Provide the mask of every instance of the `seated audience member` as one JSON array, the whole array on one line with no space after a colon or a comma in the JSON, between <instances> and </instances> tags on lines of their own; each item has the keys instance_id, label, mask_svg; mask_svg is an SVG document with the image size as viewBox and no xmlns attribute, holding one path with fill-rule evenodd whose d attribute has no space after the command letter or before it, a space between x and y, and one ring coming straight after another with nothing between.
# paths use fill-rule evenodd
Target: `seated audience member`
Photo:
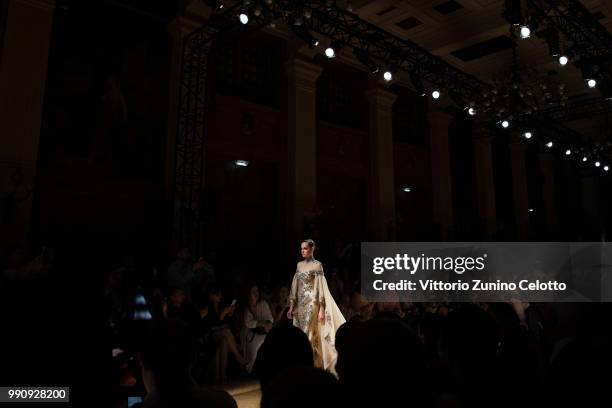
<instances>
[{"instance_id":1,"label":"seated audience member","mask_svg":"<svg viewBox=\"0 0 612 408\"><path fill-rule=\"evenodd\" d=\"M298 328L291 325L275 326L268 334L265 340L258 351L254 367L255 372L258 376L261 384L262 392L276 375L287 368L295 366L314 366L314 359L311 345L305 333Z\"/></svg>"},{"instance_id":2,"label":"seated audience member","mask_svg":"<svg viewBox=\"0 0 612 408\"><path fill-rule=\"evenodd\" d=\"M405 323L398 319L377 318L361 323L354 321L340 327L337 339L338 360L336 367L346 406L365 407L428 407L432 405L432 400L424 355L420 339Z\"/></svg>"},{"instance_id":3,"label":"seated audience member","mask_svg":"<svg viewBox=\"0 0 612 408\"><path fill-rule=\"evenodd\" d=\"M270 383L269 387L262 393L261 404L261 408L283 408L287 407L298 408L308 408L312 407L323 408L335 408L343 406L340 394L340 388L337 379L331 374L321 369L307 366L291 367L279 373Z\"/></svg>"},{"instance_id":4,"label":"seated audience member","mask_svg":"<svg viewBox=\"0 0 612 408\"><path fill-rule=\"evenodd\" d=\"M466 304L450 313L444 326L445 330L442 341L442 345L452 377L452 381L454 388L453 393L461 400L464 405L472 407L501 406L505 401L506 397L502 397L508 384L503 384L499 375L497 356L498 356L499 334L498 328L493 318L481 308L472 304ZM473 380L478 377L478 381Z\"/></svg>"},{"instance_id":5,"label":"seated audience member","mask_svg":"<svg viewBox=\"0 0 612 408\"><path fill-rule=\"evenodd\" d=\"M192 255L189 248L183 248L178 251L177 258L168 268L167 277L168 287L175 287L183 289L187 299L191 300L194 289L201 288L202 284L202 277L207 264L201 256L196 263L192 262Z\"/></svg>"},{"instance_id":6,"label":"seated audience member","mask_svg":"<svg viewBox=\"0 0 612 408\"><path fill-rule=\"evenodd\" d=\"M571 317L564 316L566 321L573 320L568 326L559 331L557 344L550 369L550 375L546 389L546 402L549 406L562 407L603 407L612 405L612 399L609 389L609 378L607 374L612 364L612 329L605 322L609 320L612 309L612 303L586 304L572 304L570 308L566 305L554 305L557 313L562 309L566 309L564 313L573 313Z\"/></svg>"},{"instance_id":7,"label":"seated audience member","mask_svg":"<svg viewBox=\"0 0 612 408\"><path fill-rule=\"evenodd\" d=\"M187 298L183 289L177 288L171 288L169 294L166 315L168 319L180 319L195 331L198 319L197 312L191 303L187 301Z\"/></svg>"},{"instance_id":8,"label":"seated audience member","mask_svg":"<svg viewBox=\"0 0 612 408\"><path fill-rule=\"evenodd\" d=\"M253 368L258 350L265 339L268 332L272 329L273 321L272 313L267 302L259 297L259 290L257 286L253 285L249 289L247 302L244 308L243 317L243 326L241 330L241 344L246 363L247 372L251 372Z\"/></svg>"},{"instance_id":9,"label":"seated audience member","mask_svg":"<svg viewBox=\"0 0 612 408\"><path fill-rule=\"evenodd\" d=\"M210 288L208 305L200 308L200 335L213 351L214 356L212 370L212 381L216 383L227 383L227 374L228 354L231 353L235 358L237 363L242 366L246 364L233 334L230 328L231 319L235 310L235 305L221 307L222 293L219 287L214 286Z\"/></svg>"},{"instance_id":10,"label":"seated audience member","mask_svg":"<svg viewBox=\"0 0 612 408\"><path fill-rule=\"evenodd\" d=\"M148 393L141 408L163 408L186 407L192 408L203 407L233 408L237 406L235 401L230 395L223 391L213 391L198 385L191 376L191 365L194 355L194 340L188 327L180 320L169 321L153 336L154 340L152 345L143 355L145 362L144 367L150 367L153 373L153 380L152 391Z\"/></svg>"},{"instance_id":11,"label":"seated audience member","mask_svg":"<svg viewBox=\"0 0 612 408\"><path fill-rule=\"evenodd\" d=\"M402 310L399 302L380 302L376 304L376 317L397 318L401 319L405 316Z\"/></svg>"},{"instance_id":12,"label":"seated audience member","mask_svg":"<svg viewBox=\"0 0 612 408\"><path fill-rule=\"evenodd\" d=\"M286 317L286 313L288 306L289 288L283 285L278 288L274 297L271 307L272 313L274 317L274 324L292 324Z\"/></svg>"}]
</instances>

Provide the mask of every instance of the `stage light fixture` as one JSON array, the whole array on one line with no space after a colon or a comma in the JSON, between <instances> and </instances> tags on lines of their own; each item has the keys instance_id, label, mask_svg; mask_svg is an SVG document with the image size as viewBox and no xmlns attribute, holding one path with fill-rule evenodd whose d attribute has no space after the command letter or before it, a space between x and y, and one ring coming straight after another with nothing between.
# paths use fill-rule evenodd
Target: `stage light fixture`
<instances>
[{"instance_id":1,"label":"stage light fixture","mask_svg":"<svg viewBox=\"0 0 612 408\"><path fill-rule=\"evenodd\" d=\"M383 79L388 82L392 80L393 79L393 75L391 71L388 70L383 73Z\"/></svg>"},{"instance_id":2,"label":"stage light fixture","mask_svg":"<svg viewBox=\"0 0 612 408\"><path fill-rule=\"evenodd\" d=\"M582 162L587 162L587 158L585 155L582 159Z\"/></svg>"},{"instance_id":3,"label":"stage light fixture","mask_svg":"<svg viewBox=\"0 0 612 408\"><path fill-rule=\"evenodd\" d=\"M248 24L249 20L249 18L247 14L243 12L239 14L239 18L240 22L244 25Z\"/></svg>"},{"instance_id":4,"label":"stage light fixture","mask_svg":"<svg viewBox=\"0 0 612 408\"><path fill-rule=\"evenodd\" d=\"M406 186L402 188L402 192L403 191L407 193L412 191L411 187L407 186Z\"/></svg>"},{"instance_id":5,"label":"stage light fixture","mask_svg":"<svg viewBox=\"0 0 612 408\"><path fill-rule=\"evenodd\" d=\"M519 30L520 36L522 39L526 39L530 37L531 35L531 29L526 25L522 25Z\"/></svg>"},{"instance_id":6,"label":"stage light fixture","mask_svg":"<svg viewBox=\"0 0 612 408\"><path fill-rule=\"evenodd\" d=\"M600 167L601 164L600 161L596 161L595 163L595 167Z\"/></svg>"},{"instance_id":7,"label":"stage light fixture","mask_svg":"<svg viewBox=\"0 0 612 408\"><path fill-rule=\"evenodd\" d=\"M432 98L435 99L439 99L441 95L440 91L438 90L433 90L431 94Z\"/></svg>"},{"instance_id":8,"label":"stage light fixture","mask_svg":"<svg viewBox=\"0 0 612 408\"><path fill-rule=\"evenodd\" d=\"M471 116L475 116L477 112L476 111L473 107L469 107L467 110L468 114Z\"/></svg>"},{"instance_id":9,"label":"stage light fixture","mask_svg":"<svg viewBox=\"0 0 612 408\"><path fill-rule=\"evenodd\" d=\"M588 80L586 81L589 88L593 88L596 87L597 83L597 81L595 79L591 78L590 79L586 79Z\"/></svg>"},{"instance_id":10,"label":"stage light fixture","mask_svg":"<svg viewBox=\"0 0 612 408\"><path fill-rule=\"evenodd\" d=\"M606 173L609 169L609 166L607 165L606 164L603 168L605 172L606 170Z\"/></svg>"},{"instance_id":11,"label":"stage light fixture","mask_svg":"<svg viewBox=\"0 0 612 408\"><path fill-rule=\"evenodd\" d=\"M533 208L529 208L528 211L528 212L532 213L530 212L534 212L534 209Z\"/></svg>"},{"instance_id":12,"label":"stage light fixture","mask_svg":"<svg viewBox=\"0 0 612 408\"><path fill-rule=\"evenodd\" d=\"M567 156L571 155L571 151L572 150L568 149L565 151L565 155Z\"/></svg>"},{"instance_id":13,"label":"stage light fixture","mask_svg":"<svg viewBox=\"0 0 612 408\"><path fill-rule=\"evenodd\" d=\"M551 148L553 147L553 143L554 142L550 141L546 143L546 147Z\"/></svg>"},{"instance_id":14,"label":"stage light fixture","mask_svg":"<svg viewBox=\"0 0 612 408\"><path fill-rule=\"evenodd\" d=\"M247 160L235 160L234 163L236 166L241 167L248 167L249 165L249 161Z\"/></svg>"},{"instance_id":15,"label":"stage light fixture","mask_svg":"<svg viewBox=\"0 0 612 408\"><path fill-rule=\"evenodd\" d=\"M569 63L569 58L567 56L563 55L561 55L558 60L560 65L563 66L567 65L568 61Z\"/></svg>"},{"instance_id":16,"label":"stage light fixture","mask_svg":"<svg viewBox=\"0 0 612 408\"><path fill-rule=\"evenodd\" d=\"M501 126L504 128L508 128L510 124L509 121L505 120L504 119L501 123Z\"/></svg>"},{"instance_id":17,"label":"stage light fixture","mask_svg":"<svg viewBox=\"0 0 612 408\"><path fill-rule=\"evenodd\" d=\"M527 131L523 133L523 136L527 139L528 139L532 138L533 134L531 133L533 132Z\"/></svg>"},{"instance_id":18,"label":"stage light fixture","mask_svg":"<svg viewBox=\"0 0 612 408\"><path fill-rule=\"evenodd\" d=\"M333 40L325 50L324 52L327 58L333 58L337 56L337 55L343 47L343 44L338 42L339 41Z\"/></svg>"}]
</instances>

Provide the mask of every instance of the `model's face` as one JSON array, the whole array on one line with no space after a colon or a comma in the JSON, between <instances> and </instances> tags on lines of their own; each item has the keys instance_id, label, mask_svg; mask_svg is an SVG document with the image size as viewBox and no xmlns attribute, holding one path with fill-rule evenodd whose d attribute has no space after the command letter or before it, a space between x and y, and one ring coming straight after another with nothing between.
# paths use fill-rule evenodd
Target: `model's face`
<instances>
[{"instance_id":1,"label":"model's face","mask_svg":"<svg viewBox=\"0 0 612 408\"><path fill-rule=\"evenodd\" d=\"M313 248L310 248L307 243L302 243L301 246L301 256L304 258L309 258L311 257L313 252Z\"/></svg>"}]
</instances>

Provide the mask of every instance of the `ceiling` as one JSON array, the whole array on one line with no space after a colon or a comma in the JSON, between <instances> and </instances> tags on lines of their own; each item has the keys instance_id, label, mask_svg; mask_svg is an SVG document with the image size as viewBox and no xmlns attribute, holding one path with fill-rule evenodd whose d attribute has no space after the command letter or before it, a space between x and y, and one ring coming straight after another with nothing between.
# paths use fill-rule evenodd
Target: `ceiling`
<instances>
[{"instance_id":1,"label":"ceiling","mask_svg":"<svg viewBox=\"0 0 612 408\"><path fill-rule=\"evenodd\" d=\"M512 49L509 37L510 24L501 16L505 2L501 0L357 0L337 2L350 8L363 19L401 38L409 40L415 43L460 69L475 76L483 81L490 82L508 73L512 63ZM589 98L600 95L597 90L586 87L579 69L570 64L562 68L550 54L544 38L535 33L529 39L519 40L517 50L519 66L527 67L539 77L546 78L565 85L570 99ZM602 0L581 0L581 2L609 32L612 32L612 1ZM602 117L565 123L583 134L600 133L607 124Z\"/></svg>"},{"instance_id":2,"label":"ceiling","mask_svg":"<svg viewBox=\"0 0 612 408\"><path fill-rule=\"evenodd\" d=\"M411 40L460 69L486 81L490 80L508 68L512 60L511 46L508 40L509 23L501 16L504 0L376 0L352 0L353 11L362 18L401 38ZM517 50L520 64L535 67L545 75L552 71L556 72L570 88L573 93L581 93L585 90L578 70L569 64L562 68L549 54L547 45L543 38L533 35L529 39L520 41ZM612 32L612 2L601 0L583 0L582 3L597 17L602 25Z\"/></svg>"},{"instance_id":3,"label":"ceiling","mask_svg":"<svg viewBox=\"0 0 612 408\"><path fill-rule=\"evenodd\" d=\"M504 0L338 0L336 4L353 12L363 19L401 38L410 40L463 71L473 75L485 82L492 82L496 78L507 76L512 64L512 42L509 37L510 25L502 16ZM537 31L528 39L518 41L517 53L519 66L529 68L530 74L528 80L538 83L544 80L565 85L566 93L572 101L579 98L591 98L600 95L597 89L589 89L584 82L580 70L570 64L563 67L551 56L546 41ZM612 0L579 0L608 31L612 33ZM576 121L570 126L583 133L601 132L601 117L587 120ZM361 66L350 53L342 53L340 59L356 66ZM277 27L272 31L288 33L289 29ZM398 77L399 82L410 84L409 79ZM191 1L192 5L203 7L203 2Z\"/></svg>"}]
</instances>

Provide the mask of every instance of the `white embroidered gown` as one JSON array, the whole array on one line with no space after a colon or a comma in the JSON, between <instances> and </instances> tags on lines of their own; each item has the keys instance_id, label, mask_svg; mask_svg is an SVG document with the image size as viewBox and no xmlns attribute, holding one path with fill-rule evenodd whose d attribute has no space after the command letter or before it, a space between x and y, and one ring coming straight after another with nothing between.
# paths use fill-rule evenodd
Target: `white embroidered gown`
<instances>
[{"instance_id":1,"label":"white embroidered gown","mask_svg":"<svg viewBox=\"0 0 612 408\"><path fill-rule=\"evenodd\" d=\"M328 288L321 262L313 259L299 262L292 282L289 298L289 302L293 309L293 324L306 334L312 345L315 365L329 371L334 372L337 355L335 347L335 335L337 330L345 321ZM325 313L324 323L318 320L318 314L320 306L324 307Z\"/></svg>"}]
</instances>

